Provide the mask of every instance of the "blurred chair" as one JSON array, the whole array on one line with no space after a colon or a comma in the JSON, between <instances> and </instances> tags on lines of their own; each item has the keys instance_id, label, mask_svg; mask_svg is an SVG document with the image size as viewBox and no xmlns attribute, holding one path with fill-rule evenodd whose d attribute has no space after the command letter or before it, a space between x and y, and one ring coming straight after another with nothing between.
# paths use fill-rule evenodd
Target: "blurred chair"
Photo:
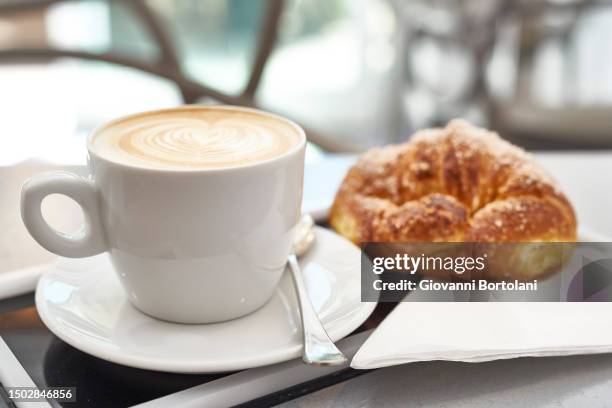
<instances>
[{"instance_id":1,"label":"blurred chair","mask_svg":"<svg viewBox=\"0 0 612 408\"><path fill-rule=\"evenodd\" d=\"M612 148L612 121L612 87L609 78L612 55L608 46L611 38L612 4L609 0L493 0L485 2L477 0L417 0L411 1L392 0L402 19L404 30L400 45L404 54L402 84L407 124L412 129L442 124L455 117L463 117L497 130L513 142L534 149Z\"/></svg>"},{"instance_id":2,"label":"blurred chair","mask_svg":"<svg viewBox=\"0 0 612 408\"><path fill-rule=\"evenodd\" d=\"M104 62L134 69L170 80L178 87L185 103L194 103L206 97L223 104L257 107L255 96L261 81L262 75L276 42L279 23L285 2L284 0L265 0L265 9L258 33L257 44L247 81L242 91L236 94L225 93L188 78L183 72L173 40L162 22L145 0L128 0L123 3L130 7L150 35L160 52L158 61L149 62L124 56L111 52L94 53L86 51L59 49L44 45L36 47L27 46L11 47L0 49L0 63L31 62L45 62L59 58L72 58ZM0 0L0 16L33 11L43 12L50 5L70 0ZM330 152L346 152L354 150L349 144L342 144L327 136L306 128L309 141Z\"/></svg>"}]
</instances>

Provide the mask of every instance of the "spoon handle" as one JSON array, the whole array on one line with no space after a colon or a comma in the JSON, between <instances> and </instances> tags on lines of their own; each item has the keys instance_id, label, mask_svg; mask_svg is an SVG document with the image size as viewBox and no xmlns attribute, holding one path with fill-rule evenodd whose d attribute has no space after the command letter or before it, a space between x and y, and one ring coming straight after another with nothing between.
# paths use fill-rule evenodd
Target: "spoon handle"
<instances>
[{"instance_id":1,"label":"spoon handle","mask_svg":"<svg viewBox=\"0 0 612 408\"><path fill-rule=\"evenodd\" d=\"M302 321L304 346L303 361L308 364L319 365L339 365L347 362L346 358L329 337L311 304L304 282L303 276L295 254L290 254L288 261L296 290Z\"/></svg>"}]
</instances>

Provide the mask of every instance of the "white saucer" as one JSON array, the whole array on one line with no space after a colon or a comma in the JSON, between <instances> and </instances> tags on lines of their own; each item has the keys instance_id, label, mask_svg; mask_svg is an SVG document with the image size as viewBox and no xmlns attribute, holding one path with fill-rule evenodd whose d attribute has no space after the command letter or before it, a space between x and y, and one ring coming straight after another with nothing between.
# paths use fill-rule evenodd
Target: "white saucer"
<instances>
[{"instance_id":1,"label":"white saucer","mask_svg":"<svg viewBox=\"0 0 612 408\"><path fill-rule=\"evenodd\" d=\"M275 295L265 306L248 316L228 322L205 325L186 325L163 322L144 315L129 304L106 255L100 255L82 259L59 259L40 279L36 293L36 305L42 320L53 333L72 346L96 357L120 364L145 369L183 373L206 373L230 371L271 364L299 357L302 349L300 321L294 290L289 273L285 274ZM311 251L300 260L313 304L332 339L337 340L351 333L370 315L376 304L360 302L360 251L355 245L330 231L316 226L316 241Z\"/></svg>"}]
</instances>

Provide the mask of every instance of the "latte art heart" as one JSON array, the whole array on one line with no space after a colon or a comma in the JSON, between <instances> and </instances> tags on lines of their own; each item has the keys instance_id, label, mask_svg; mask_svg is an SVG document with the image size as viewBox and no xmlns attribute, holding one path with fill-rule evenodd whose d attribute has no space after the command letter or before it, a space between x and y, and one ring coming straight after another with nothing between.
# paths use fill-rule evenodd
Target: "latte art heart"
<instances>
[{"instance_id":1,"label":"latte art heart","mask_svg":"<svg viewBox=\"0 0 612 408\"><path fill-rule=\"evenodd\" d=\"M144 159L174 164L195 165L206 164L212 166L222 166L230 162L243 162L247 160L255 160L268 158L286 150L284 140L275 136L271 129L261 125L252 125L239 120L225 119L212 124L196 119L186 119L182 118L173 120L170 124L164 120L135 127L121 138L119 145L123 150L134 156Z\"/></svg>"},{"instance_id":2,"label":"latte art heart","mask_svg":"<svg viewBox=\"0 0 612 408\"><path fill-rule=\"evenodd\" d=\"M128 164L145 165L164 168L219 168L237 166L270 159L288 151L299 142L299 134L290 122L256 112L216 108L190 108L183 110L170 110L138 117L133 117L113 124L99 133L93 140L93 146L95 151L112 160L124 162Z\"/></svg>"}]
</instances>

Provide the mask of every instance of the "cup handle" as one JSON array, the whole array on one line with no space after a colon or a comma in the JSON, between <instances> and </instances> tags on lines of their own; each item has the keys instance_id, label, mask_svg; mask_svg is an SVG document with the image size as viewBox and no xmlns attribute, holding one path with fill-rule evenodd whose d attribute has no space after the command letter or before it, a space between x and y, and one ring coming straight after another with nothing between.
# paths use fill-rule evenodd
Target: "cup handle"
<instances>
[{"instance_id":1,"label":"cup handle","mask_svg":"<svg viewBox=\"0 0 612 408\"><path fill-rule=\"evenodd\" d=\"M75 258L91 256L105 251L107 246L101 222L98 190L92 181L68 172L52 172L32 177L24 183L21 193L21 216L28 231L39 244L48 250L56 254L67 257ZM44 198L51 194L61 194L73 199L81 206L84 214L84 224L79 231L69 234L60 232L52 228L43 218L41 206Z\"/></svg>"}]
</instances>

